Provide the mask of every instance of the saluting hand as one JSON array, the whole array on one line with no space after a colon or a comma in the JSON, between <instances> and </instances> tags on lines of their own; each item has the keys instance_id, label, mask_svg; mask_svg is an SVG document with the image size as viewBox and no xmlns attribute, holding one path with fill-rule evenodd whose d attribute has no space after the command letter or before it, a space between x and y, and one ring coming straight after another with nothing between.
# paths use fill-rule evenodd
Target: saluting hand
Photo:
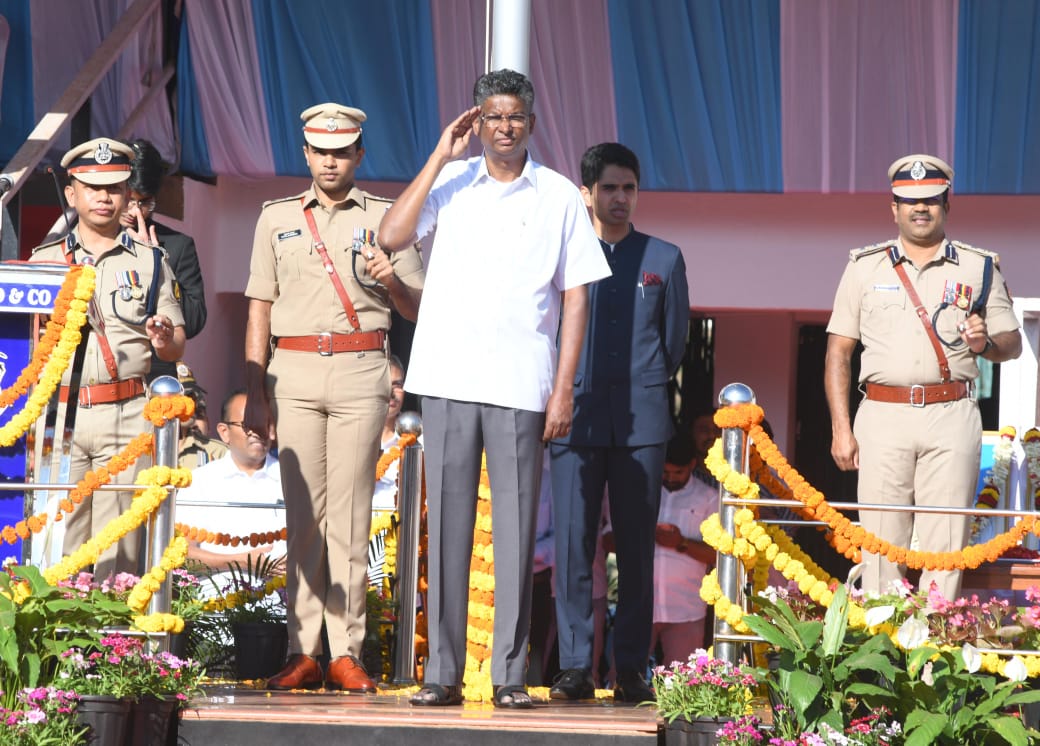
<instances>
[{"instance_id":1,"label":"saluting hand","mask_svg":"<svg viewBox=\"0 0 1040 746\"><path fill-rule=\"evenodd\" d=\"M446 127L442 134L437 147L437 152L446 160L453 160L459 157L465 152L473 131L472 126L481 113L479 107L474 106L464 112Z\"/></svg>"}]
</instances>

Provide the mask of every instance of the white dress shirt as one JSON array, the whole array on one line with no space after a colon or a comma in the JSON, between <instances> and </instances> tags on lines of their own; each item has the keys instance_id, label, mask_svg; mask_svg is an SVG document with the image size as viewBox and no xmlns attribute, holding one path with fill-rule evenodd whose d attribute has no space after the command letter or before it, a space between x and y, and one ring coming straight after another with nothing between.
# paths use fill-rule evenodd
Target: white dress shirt
<instances>
[{"instance_id":1,"label":"white dress shirt","mask_svg":"<svg viewBox=\"0 0 1040 746\"><path fill-rule=\"evenodd\" d=\"M700 597L699 592L706 569L705 564L677 551L657 544L655 548L654 581L654 623L676 623L704 619L707 612L706 604ZM718 510L718 492L692 476L684 486L674 493L662 488L657 524L672 524L677 526L683 537L701 540L700 524Z\"/></svg>"},{"instance_id":2,"label":"white dress shirt","mask_svg":"<svg viewBox=\"0 0 1040 746\"><path fill-rule=\"evenodd\" d=\"M453 162L443 168L423 207L416 232L422 238L436 227L405 388L415 394L543 412L551 392L556 366L556 343L563 291L603 278L611 274L578 189L563 176L528 159L520 176L510 183L498 182L489 175L483 156Z\"/></svg>"}]
</instances>

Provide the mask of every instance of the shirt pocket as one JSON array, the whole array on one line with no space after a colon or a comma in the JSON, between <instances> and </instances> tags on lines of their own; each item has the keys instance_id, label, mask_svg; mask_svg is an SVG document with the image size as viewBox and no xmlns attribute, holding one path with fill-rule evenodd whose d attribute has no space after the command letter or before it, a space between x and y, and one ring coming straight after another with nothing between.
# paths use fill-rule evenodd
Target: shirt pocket
<instances>
[{"instance_id":1,"label":"shirt pocket","mask_svg":"<svg viewBox=\"0 0 1040 746\"><path fill-rule=\"evenodd\" d=\"M905 317L905 312L908 301L905 289L901 287L874 289L865 294L861 306L864 317L863 322L878 331L887 331L899 325Z\"/></svg>"},{"instance_id":2,"label":"shirt pocket","mask_svg":"<svg viewBox=\"0 0 1040 746\"><path fill-rule=\"evenodd\" d=\"M311 251L311 239L302 234L276 240L275 247L278 279L280 283L299 281L305 273L304 267Z\"/></svg>"}]
</instances>

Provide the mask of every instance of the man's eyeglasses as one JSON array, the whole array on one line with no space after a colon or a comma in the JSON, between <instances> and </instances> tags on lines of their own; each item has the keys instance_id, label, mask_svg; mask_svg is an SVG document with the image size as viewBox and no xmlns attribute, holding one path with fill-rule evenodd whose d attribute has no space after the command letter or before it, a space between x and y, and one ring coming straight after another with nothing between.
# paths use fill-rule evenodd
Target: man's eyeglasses
<instances>
[{"instance_id":1,"label":"man's eyeglasses","mask_svg":"<svg viewBox=\"0 0 1040 746\"><path fill-rule=\"evenodd\" d=\"M246 428L243 421L229 421L223 423L230 427L235 426L240 427L245 433L251 431L247 428Z\"/></svg>"},{"instance_id":2,"label":"man's eyeglasses","mask_svg":"<svg viewBox=\"0 0 1040 746\"><path fill-rule=\"evenodd\" d=\"M506 116L500 115L481 115L480 118L483 124L492 129L498 129L504 122L508 122L509 126L520 129L526 127L530 115L517 113Z\"/></svg>"},{"instance_id":3,"label":"man's eyeglasses","mask_svg":"<svg viewBox=\"0 0 1040 746\"><path fill-rule=\"evenodd\" d=\"M139 200L137 199L131 199L127 201L127 207L130 208L136 207L141 210L145 210L149 211L154 209L156 205L156 200L153 198Z\"/></svg>"}]
</instances>

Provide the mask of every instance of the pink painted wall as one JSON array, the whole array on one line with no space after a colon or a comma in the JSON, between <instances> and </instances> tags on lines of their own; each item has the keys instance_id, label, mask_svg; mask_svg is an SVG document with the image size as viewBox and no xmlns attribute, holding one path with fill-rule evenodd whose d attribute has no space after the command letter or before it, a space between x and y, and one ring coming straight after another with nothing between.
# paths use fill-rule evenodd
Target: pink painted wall
<instances>
[{"instance_id":1,"label":"pink painted wall","mask_svg":"<svg viewBox=\"0 0 1040 746\"><path fill-rule=\"evenodd\" d=\"M896 236L887 195L739 194L642 193L636 216L637 228L679 244L687 260L692 308L709 312L719 320L716 341L716 386L739 380L753 387L773 424L782 449L793 436L793 398L798 324L826 322L835 289L850 249ZM185 181L185 223L178 225L196 238L206 283L210 315L205 331L189 343L186 357L211 397L211 412L225 393L242 384L242 356L246 304L241 294L246 284L254 226L263 201L304 191L306 180L290 178L251 181L221 178L216 186ZM947 231L952 238L1000 252L1013 296L1040 297L1040 258L1033 247L1040 233L1040 197L954 196ZM361 185L377 195L396 196L404 185L383 183Z\"/></svg>"}]
</instances>

